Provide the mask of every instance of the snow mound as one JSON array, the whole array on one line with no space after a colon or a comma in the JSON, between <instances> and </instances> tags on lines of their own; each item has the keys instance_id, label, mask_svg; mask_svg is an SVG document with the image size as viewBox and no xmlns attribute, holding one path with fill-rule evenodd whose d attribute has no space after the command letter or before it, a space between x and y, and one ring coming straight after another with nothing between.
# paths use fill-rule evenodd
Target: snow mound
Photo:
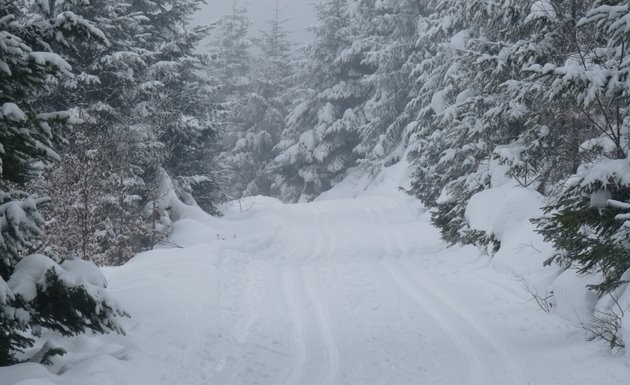
<instances>
[{"instance_id":1,"label":"snow mound","mask_svg":"<svg viewBox=\"0 0 630 385\"><path fill-rule=\"evenodd\" d=\"M534 226L529 219L541 216L542 196L535 191L511 184L511 183L504 184L475 194L469 201L465 214L471 228L483 231L494 236L501 244L499 251L494 255L493 262L496 266L510 271L514 274L532 279L531 274L536 273L546 273L542 263L554 253L551 245L545 243L540 235L534 232Z\"/></svg>"},{"instance_id":2,"label":"snow mound","mask_svg":"<svg viewBox=\"0 0 630 385\"><path fill-rule=\"evenodd\" d=\"M587 287L602 281L596 274L585 275L577 273L576 269L566 269L558 265L544 266L545 262L556 253L552 245L544 241L543 237L535 231L535 227L530 220L542 216L543 196L534 190L522 187L505 176L503 168L494 162L490 162L492 188L480 192L471 197L466 209L465 216L471 228L491 234L500 242L500 248L492 257L491 265L495 268L512 274L520 281L530 297L547 298L553 313L568 321L576 327L590 322L597 308L604 313L612 309L609 298L605 296L601 298ZM603 168L612 167L618 178L622 178L628 166L626 161L609 161ZM595 206L606 206L610 197L609 192L602 191L594 193L591 204ZM605 182L604 178L598 176L605 173L595 168L592 178L582 183L588 184ZM630 295L624 286L614 296L625 300L622 306L630 305ZM622 322L627 331L629 312L628 312ZM503 148L504 153L510 149Z\"/></svg>"},{"instance_id":3,"label":"snow mound","mask_svg":"<svg viewBox=\"0 0 630 385\"><path fill-rule=\"evenodd\" d=\"M7 283L14 295L21 295L27 301L32 301L37 295L37 285L45 284L45 273L51 269L58 273L63 281L64 277L63 270L51 259L43 255L35 254L23 258L16 266L13 274Z\"/></svg>"},{"instance_id":4,"label":"snow mound","mask_svg":"<svg viewBox=\"0 0 630 385\"><path fill-rule=\"evenodd\" d=\"M7 284L14 295L20 295L27 301L33 301L37 295L38 286L42 287L46 285L46 273L49 271L54 271L65 285L72 287L82 286L86 288L91 295L100 298L102 293L100 291L107 286L107 282L100 270L94 263L77 259L66 260L60 265L47 256L37 254L33 254L25 257L16 265L15 270Z\"/></svg>"},{"instance_id":5,"label":"snow mound","mask_svg":"<svg viewBox=\"0 0 630 385\"><path fill-rule=\"evenodd\" d=\"M505 185L480 192L471 198L467 207L465 216L472 228L494 234L499 240L503 239L505 235L517 227L521 227L523 222L527 222L534 216L540 216L541 196L535 191L520 187L513 187L506 183Z\"/></svg>"},{"instance_id":6,"label":"snow mound","mask_svg":"<svg viewBox=\"0 0 630 385\"><path fill-rule=\"evenodd\" d=\"M383 168L378 174L374 175L365 172L365 169L361 166L355 167L348 170L344 179L330 190L325 192L318 197L316 201L356 198L360 196L391 195L392 192L400 197L405 197L406 200L415 202L415 205L420 206L420 202L410 196L406 196L402 191L410 189L410 166L406 154L402 154L401 160L392 165Z\"/></svg>"}]
</instances>

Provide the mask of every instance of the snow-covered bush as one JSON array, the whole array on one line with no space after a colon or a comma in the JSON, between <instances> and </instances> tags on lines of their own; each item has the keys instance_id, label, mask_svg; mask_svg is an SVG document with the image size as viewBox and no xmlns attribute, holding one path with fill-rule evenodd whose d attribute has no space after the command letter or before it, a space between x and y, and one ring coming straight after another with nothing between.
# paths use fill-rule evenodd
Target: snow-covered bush
<instances>
[{"instance_id":1,"label":"snow-covered bush","mask_svg":"<svg viewBox=\"0 0 630 385\"><path fill-rule=\"evenodd\" d=\"M48 199L28 196L24 193L0 193L0 252L3 257L0 263L0 365L16 363L16 354L34 343L29 334L36 336L40 334L43 328L57 331L65 335L73 335L89 330L102 333L110 331L123 332L115 318L126 314L110 300L105 291L106 281L94 263L77 260L67 260L60 264L45 256L36 254L23 256L39 246L37 242L41 240L44 221L38 212L37 205L45 203Z\"/></svg>"}]
</instances>

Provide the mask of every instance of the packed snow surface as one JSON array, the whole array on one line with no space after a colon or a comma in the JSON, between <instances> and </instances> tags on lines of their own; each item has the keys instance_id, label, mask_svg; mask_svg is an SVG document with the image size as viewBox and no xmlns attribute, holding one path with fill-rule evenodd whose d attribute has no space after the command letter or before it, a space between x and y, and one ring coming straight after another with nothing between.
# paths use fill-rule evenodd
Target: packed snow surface
<instances>
[{"instance_id":1,"label":"packed snow surface","mask_svg":"<svg viewBox=\"0 0 630 385\"><path fill-rule=\"evenodd\" d=\"M170 242L180 247L161 248L140 255L122 267L104 269L110 293L133 317L124 321L128 335L82 336L66 339L53 335L43 336L69 351L47 368L33 362L0 369L1 385L176 385L413 385L628 385L630 370L623 355L612 355L603 344L584 342L583 333L575 324L540 310L526 291L524 282L504 267L500 268L474 248L447 248L419 204L395 189L396 180L381 181L381 187L359 193L362 179L347 180L345 191L342 187L311 203L286 205L270 198L255 197L227 207L224 218L213 218L198 214L177 222Z\"/></svg>"}]
</instances>

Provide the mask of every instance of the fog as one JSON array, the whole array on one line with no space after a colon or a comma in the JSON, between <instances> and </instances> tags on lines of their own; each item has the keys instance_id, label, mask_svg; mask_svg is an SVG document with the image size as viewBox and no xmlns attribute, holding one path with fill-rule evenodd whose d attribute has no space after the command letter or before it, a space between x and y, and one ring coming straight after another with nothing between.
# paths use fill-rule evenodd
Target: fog
<instances>
[{"instance_id":1,"label":"fog","mask_svg":"<svg viewBox=\"0 0 630 385\"><path fill-rule=\"evenodd\" d=\"M285 27L290 33L290 40L296 43L301 43L310 40L311 35L306 29L309 25L313 25L316 21L315 10L314 5L320 0L278 0L278 4L281 11L281 17L287 20ZM250 28L250 35L255 36L262 30L266 28L266 21L272 19L274 14L276 0L237 0L239 5L244 5L248 11L248 15L252 20L252 25ZM194 24L200 25L208 23L224 15L231 13L233 0L207 0L207 3L194 19Z\"/></svg>"}]
</instances>

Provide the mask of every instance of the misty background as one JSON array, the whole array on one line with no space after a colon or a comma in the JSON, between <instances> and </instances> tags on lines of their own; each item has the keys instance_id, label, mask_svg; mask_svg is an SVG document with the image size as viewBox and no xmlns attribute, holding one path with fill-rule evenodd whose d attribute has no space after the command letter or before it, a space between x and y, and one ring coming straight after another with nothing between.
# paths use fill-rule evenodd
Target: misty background
<instances>
[{"instance_id":1,"label":"misty background","mask_svg":"<svg viewBox=\"0 0 630 385\"><path fill-rule=\"evenodd\" d=\"M278 5L280 9L281 18L286 20L285 27L290 33L289 39L296 44L304 43L312 39L312 34L307 30L308 26L315 25L316 19L315 5L319 0L278 0ZM274 17L276 0L254 0L248 1L236 0L239 7L244 5L248 12L248 17L252 20L252 24L250 28L250 33L254 38L262 30L266 28L266 22ZM198 25L208 24L224 15L230 14L232 11L233 0L208 0L206 5L194 16L193 24ZM203 51L205 47L203 44L198 50Z\"/></svg>"}]
</instances>

